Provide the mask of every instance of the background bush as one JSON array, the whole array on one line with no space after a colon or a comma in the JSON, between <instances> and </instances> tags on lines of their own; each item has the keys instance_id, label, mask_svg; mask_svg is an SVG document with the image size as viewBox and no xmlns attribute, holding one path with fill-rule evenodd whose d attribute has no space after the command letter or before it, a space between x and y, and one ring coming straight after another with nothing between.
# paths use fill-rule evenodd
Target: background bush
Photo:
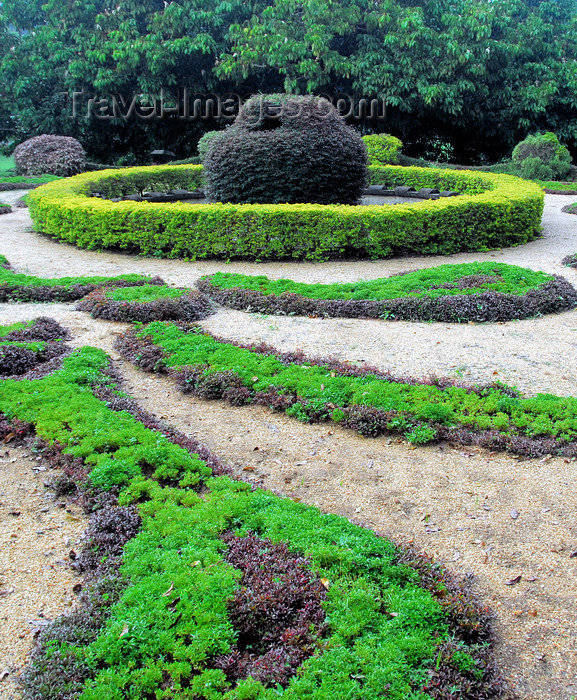
<instances>
[{"instance_id":1,"label":"background bush","mask_svg":"<svg viewBox=\"0 0 577 700\"><path fill-rule=\"evenodd\" d=\"M257 95L248 100L237 117L233 126L212 142L204 163L208 197L217 201L235 203L293 203L356 204L366 183L367 154L365 146L359 134L342 119L336 110L327 100L310 96L278 95Z\"/></svg>"},{"instance_id":2,"label":"background bush","mask_svg":"<svg viewBox=\"0 0 577 700\"><path fill-rule=\"evenodd\" d=\"M363 136L363 140L367 149L369 165L386 165L393 164L395 165L400 163L400 152L403 145L401 140L396 137L389 134L372 134Z\"/></svg>"},{"instance_id":3,"label":"background bush","mask_svg":"<svg viewBox=\"0 0 577 700\"><path fill-rule=\"evenodd\" d=\"M552 180L562 180L569 175L571 168L571 157L567 148L560 143L556 135L550 131L546 133L531 135L517 145L513 151L512 160L515 174L528 179L534 179L547 181Z\"/></svg>"},{"instance_id":4,"label":"background bush","mask_svg":"<svg viewBox=\"0 0 577 700\"><path fill-rule=\"evenodd\" d=\"M28 139L14 149L13 155L19 175L36 175L49 174L61 176L70 176L83 172L86 165L86 155L79 141L70 137L45 134Z\"/></svg>"}]
</instances>

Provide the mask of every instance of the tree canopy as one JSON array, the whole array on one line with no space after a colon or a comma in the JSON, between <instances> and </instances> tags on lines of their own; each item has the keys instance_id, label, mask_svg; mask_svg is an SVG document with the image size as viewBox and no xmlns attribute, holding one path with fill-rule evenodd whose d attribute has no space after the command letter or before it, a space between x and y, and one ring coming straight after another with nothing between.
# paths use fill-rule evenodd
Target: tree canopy
<instances>
[{"instance_id":1,"label":"tree canopy","mask_svg":"<svg viewBox=\"0 0 577 700\"><path fill-rule=\"evenodd\" d=\"M451 142L459 159L497 158L510 153L514 144L531 132L552 130L577 153L577 0L267 0L4 0L0 5L0 80L3 102L0 119L15 128L17 140L43 131L77 136L92 156L107 160L128 152L139 156L154 147L169 147L181 156L192 154L198 137L215 126L214 120L179 119L173 112L156 119L119 115L111 119L78 117L70 120L70 96L73 90L90 95L128 96L187 88L191 94L273 92L340 94L384 100L387 106L385 121L360 120L359 125L364 132L385 130L399 136L415 153L436 139Z\"/></svg>"}]
</instances>

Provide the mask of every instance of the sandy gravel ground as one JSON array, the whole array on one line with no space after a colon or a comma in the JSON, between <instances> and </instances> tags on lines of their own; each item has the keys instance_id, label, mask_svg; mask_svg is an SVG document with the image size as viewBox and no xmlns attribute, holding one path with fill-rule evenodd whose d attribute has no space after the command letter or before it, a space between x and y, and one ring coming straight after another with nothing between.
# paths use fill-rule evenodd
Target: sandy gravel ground
<instances>
[{"instance_id":1,"label":"sandy gravel ground","mask_svg":"<svg viewBox=\"0 0 577 700\"><path fill-rule=\"evenodd\" d=\"M187 432L197 435L243 475L298 499L367 524L398 540L411 540L463 575L473 571L478 593L496 612L497 654L509 680L525 700L577 698L577 608L576 604L577 536L575 481L576 463L557 458L524 461L480 450L440 446L413 448L401 442L366 439L332 425L305 425L262 408L233 408L220 402L205 402L178 394L169 379L142 374L120 361L128 388L144 406ZM205 327L224 336L244 341L265 340L283 349L303 348L307 353L365 362L402 374L460 376L467 380L490 381L499 379L516 385L528 394L540 391L577 396L577 311L514 323L460 326L352 320L268 317L223 310L203 322ZM173 284L191 285L198 276L220 269L312 281L342 281L385 276L394 272L450 262L493 259L562 274L577 284L577 273L560 265L563 256L577 251L577 218L559 212L576 197L546 196L545 237L526 246L478 255L307 264L187 263L77 250L29 232L28 214L21 210L0 219L0 250L16 267L44 276L138 272L160 275ZM90 343L111 351L112 335L125 326L95 321L66 305L0 305L0 323L48 314L73 329L77 345ZM521 574L520 583L506 585Z\"/></svg>"},{"instance_id":2,"label":"sandy gravel ground","mask_svg":"<svg viewBox=\"0 0 577 700\"><path fill-rule=\"evenodd\" d=\"M0 447L0 699L15 700L21 696L16 680L35 635L47 621L72 608L77 598L72 590L78 579L69 567L69 555L86 527L86 519L78 507L61 499L55 499L53 491L44 486L52 477L35 455L22 448L12 448L7 444Z\"/></svg>"}]
</instances>

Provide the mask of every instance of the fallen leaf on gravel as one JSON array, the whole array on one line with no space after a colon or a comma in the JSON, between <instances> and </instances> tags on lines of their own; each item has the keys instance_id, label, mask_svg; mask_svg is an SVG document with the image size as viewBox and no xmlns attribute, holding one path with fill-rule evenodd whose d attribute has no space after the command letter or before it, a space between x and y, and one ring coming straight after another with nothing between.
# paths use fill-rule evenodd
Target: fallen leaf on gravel
<instances>
[{"instance_id":1,"label":"fallen leaf on gravel","mask_svg":"<svg viewBox=\"0 0 577 700\"><path fill-rule=\"evenodd\" d=\"M517 519L519 516L519 512L515 509L513 509L510 514L510 517L513 519Z\"/></svg>"},{"instance_id":2,"label":"fallen leaf on gravel","mask_svg":"<svg viewBox=\"0 0 577 700\"><path fill-rule=\"evenodd\" d=\"M536 610L529 610L528 613L531 617L536 617L538 615L538 611Z\"/></svg>"},{"instance_id":3,"label":"fallen leaf on gravel","mask_svg":"<svg viewBox=\"0 0 577 700\"><path fill-rule=\"evenodd\" d=\"M534 581L538 580L538 577L534 576L532 576L527 578L526 577L526 581L530 582L534 582Z\"/></svg>"},{"instance_id":4,"label":"fallen leaf on gravel","mask_svg":"<svg viewBox=\"0 0 577 700\"><path fill-rule=\"evenodd\" d=\"M545 654L539 653L535 655L535 657L536 659L541 661L544 660L545 656Z\"/></svg>"},{"instance_id":5,"label":"fallen leaf on gravel","mask_svg":"<svg viewBox=\"0 0 577 700\"><path fill-rule=\"evenodd\" d=\"M514 585L520 582L522 578L522 575L518 575L505 582L505 585L510 585L508 586Z\"/></svg>"},{"instance_id":6,"label":"fallen leaf on gravel","mask_svg":"<svg viewBox=\"0 0 577 700\"><path fill-rule=\"evenodd\" d=\"M577 557L577 550L574 551L570 553L570 558L574 558Z\"/></svg>"},{"instance_id":7,"label":"fallen leaf on gravel","mask_svg":"<svg viewBox=\"0 0 577 700\"><path fill-rule=\"evenodd\" d=\"M11 432L5 436L2 442L5 444L9 442L15 438L16 437L15 433Z\"/></svg>"},{"instance_id":8,"label":"fallen leaf on gravel","mask_svg":"<svg viewBox=\"0 0 577 700\"><path fill-rule=\"evenodd\" d=\"M5 670L1 673L0 674L0 682L4 680L5 678L9 676L9 671Z\"/></svg>"},{"instance_id":9,"label":"fallen leaf on gravel","mask_svg":"<svg viewBox=\"0 0 577 700\"><path fill-rule=\"evenodd\" d=\"M247 467L243 467L243 471L254 471L254 467L250 466L245 466Z\"/></svg>"},{"instance_id":10,"label":"fallen leaf on gravel","mask_svg":"<svg viewBox=\"0 0 577 700\"><path fill-rule=\"evenodd\" d=\"M0 591L0 597L5 597L13 593L15 589L13 588L15 587L11 587L11 588L3 590Z\"/></svg>"}]
</instances>

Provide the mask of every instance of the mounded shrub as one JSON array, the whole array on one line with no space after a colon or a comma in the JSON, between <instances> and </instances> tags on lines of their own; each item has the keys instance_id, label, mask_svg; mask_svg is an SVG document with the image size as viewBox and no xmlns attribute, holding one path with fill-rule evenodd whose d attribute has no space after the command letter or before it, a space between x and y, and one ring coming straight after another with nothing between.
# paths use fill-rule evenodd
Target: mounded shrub
<instances>
[{"instance_id":1,"label":"mounded shrub","mask_svg":"<svg viewBox=\"0 0 577 700\"><path fill-rule=\"evenodd\" d=\"M408 185L460 192L462 196L395 206L352 206L305 204L273 204L261 205L122 202L110 202L90 195L96 192L107 197L117 197L149 190L196 189L202 184L203 170L201 166L180 166L168 165L84 174L51 183L32 191L27 197L36 230L85 248L115 248L149 255L195 259L211 258L264 260L287 259L324 260L342 255L382 258L397 254L449 254L461 251L480 251L525 243L540 235L544 192L537 184L510 176L460 170L389 166L369 167L371 183L391 187Z\"/></svg>"},{"instance_id":2,"label":"mounded shrub","mask_svg":"<svg viewBox=\"0 0 577 700\"><path fill-rule=\"evenodd\" d=\"M199 140L197 146L200 162L203 163L207 155L212 143L214 138L218 135L224 132L221 130L213 130L205 133Z\"/></svg>"},{"instance_id":3,"label":"mounded shrub","mask_svg":"<svg viewBox=\"0 0 577 700\"><path fill-rule=\"evenodd\" d=\"M34 176L38 175L49 174L60 176L68 176L75 175L84 171L86 163L86 154L79 141L71 137L45 134L28 139L14 149L13 155L18 174Z\"/></svg>"},{"instance_id":4,"label":"mounded shrub","mask_svg":"<svg viewBox=\"0 0 577 700\"><path fill-rule=\"evenodd\" d=\"M218 202L265 204L274 203L357 204L365 185L367 160L366 148L359 134L346 124L335 108L325 99L312 96L279 95L255 95L244 104L232 126L212 141L204 160L207 196Z\"/></svg>"},{"instance_id":5,"label":"mounded shrub","mask_svg":"<svg viewBox=\"0 0 577 700\"><path fill-rule=\"evenodd\" d=\"M556 135L550 131L543 134L530 135L513 149L512 162L515 174L525 178L546 181L562 180L568 176L571 169L571 157L568 149L560 143Z\"/></svg>"},{"instance_id":6,"label":"mounded shrub","mask_svg":"<svg viewBox=\"0 0 577 700\"><path fill-rule=\"evenodd\" d=\"M366 147L367 151L369 165L396 165L400 163L401 150L403 145L401 140L389 134L371 134L362 137Z\"/></svg>"}]
</instances>

